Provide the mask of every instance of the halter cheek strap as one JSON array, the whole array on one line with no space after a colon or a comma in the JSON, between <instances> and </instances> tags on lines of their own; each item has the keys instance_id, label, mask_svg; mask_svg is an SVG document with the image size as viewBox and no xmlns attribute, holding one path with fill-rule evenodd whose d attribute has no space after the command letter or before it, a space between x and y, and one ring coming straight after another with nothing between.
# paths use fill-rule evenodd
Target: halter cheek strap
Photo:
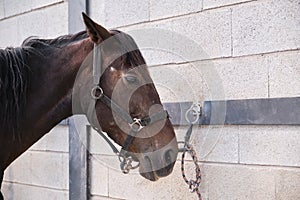
<instances>
[{"instance_id":1,"label":"halter cheek strap","mask_svg":"<svg viewBox=\"0 0 300 200\"><path fill-rule=\"evenodd\" d=\"M91 96L92 98L90 100L87 113L87 117L92 125L95 123L98 125L98 122L96 114L95 109L96 100L103 94L103 90L102 89L98 84L99 84L102 71L102 67L96 67L98 66L102 66L102 61L101 50L99 45L94 44L93 55L93 86L91 92ZM99 96L98 91L100 91L100 95ZM96 126L99 127L101 127L100 126Z\"/></svg>"}]
</instances>

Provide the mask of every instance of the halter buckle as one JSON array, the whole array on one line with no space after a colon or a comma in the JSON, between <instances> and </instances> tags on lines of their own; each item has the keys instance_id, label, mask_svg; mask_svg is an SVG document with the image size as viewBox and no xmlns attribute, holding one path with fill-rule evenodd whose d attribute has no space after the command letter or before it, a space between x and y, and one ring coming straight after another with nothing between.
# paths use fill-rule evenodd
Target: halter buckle
<instances>
[{"instance_id":1,"label":"halter buckle","mask_svg":"<svg viewBox=\"0 0 300 200\"><path fill-rule=\"evenodd\" d=\"M129 123L130 128L134 131L137 132L141 130L144 126L143 127L141 119L135 118L134 118L132 123Z\"/></svg>"},{"instance_id":2,"label":"halter buckle","mask_svg":"<svg viewBox=\"0 0 300 200\"><path fill-rule=\"evenodd\" d=\"M98 85L97 85L93 87L91 91L91 94L92 98L96 100L101 98L103 95L103 89ZM97 95L97 91L101 92Z\"/></svg>"}]
</instances>

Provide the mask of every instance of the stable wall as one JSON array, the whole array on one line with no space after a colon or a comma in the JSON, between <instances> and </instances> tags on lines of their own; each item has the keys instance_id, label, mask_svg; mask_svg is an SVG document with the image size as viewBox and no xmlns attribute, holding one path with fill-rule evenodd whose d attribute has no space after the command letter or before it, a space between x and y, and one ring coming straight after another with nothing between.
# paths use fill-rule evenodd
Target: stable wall
<instances>
[{"instance_id":1,"label":"stable wall","mask_svg":"<svg viewBox=\"0 0 300 200\"><path fill-rule=\"evenodd\" d=\"M2 191L6 200L23 200L52 199L63 200L68 199L69 178L68 133L68 126L64 125L60 125L55 128L13 163L5 172L4 181L2 185ZM23 40L31 36L36 36L40 38L54 38L61 35L68 34L68 2L61 0L29 0L24 1L14 0L0 0L0 48L4 48L8 46L17 47L21 45Z\"/></svg>"},{"instance_id":2,"label":"stable wall","mask_svg":"<svg viewBox=\"0 0 300 200\"><path fill-rule=\"evenodd\" d=\"M184 1L170 0L158 1L154 0L128 1L104 1L90 0L90 14L97 21L110 28L116 28L130 33L137 29L154 28L161 28L175 32L193 40L202 48L204 53L189 59L180 57L164 51L152 51L144 48L143 52L150 67L150 71L161 97L164 102L177 101L190 101L196 98L202 100L268 98L281 97L300 97L300 4L299 0L188 0ZM203 126L196 129L193 138L193 143L199 155L203 178L201 189L203 199L210 200L248 200L291 200L300 199L300 126ZM107 155L106 151L99 148L98 140L93 140L94 144L92 162L92 200L105 199L174 199L178 200L197 199L195 194L190 194L181 176L179 161L172 175L153 183L144 179L137 174L124 175L116 168L116 160ZM183 137L187 127L176 127L179 139ZM208 80L212 77L217 81L213 88L209 87ZM194 170L193 163L189 162L187 167L192 174ZM183 46L183 50L192 50L193 46ZM137 44L141 43L142 36L136 36ZM170 38L175 36L170 33ZM207 77L210 71L211 77Z\"/></svg>"}]
</instances>

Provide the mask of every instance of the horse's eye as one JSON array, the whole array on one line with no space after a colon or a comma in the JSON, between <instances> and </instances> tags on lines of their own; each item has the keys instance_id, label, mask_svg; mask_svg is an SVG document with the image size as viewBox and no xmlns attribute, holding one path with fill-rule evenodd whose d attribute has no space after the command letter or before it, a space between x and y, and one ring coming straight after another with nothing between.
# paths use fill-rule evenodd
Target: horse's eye
<instances>
[{"instance_id":1,"label":"horse's eye","mask_svg":"<svg viewBox=\"0 0 300 200\"><path fill-rule=\"evenodd\" d=\"M138 77L136 77L132 75L126 75L125 78L127 82L133 84L137 84L139 82L137 78Z\"/></svg>"}]
</instances>

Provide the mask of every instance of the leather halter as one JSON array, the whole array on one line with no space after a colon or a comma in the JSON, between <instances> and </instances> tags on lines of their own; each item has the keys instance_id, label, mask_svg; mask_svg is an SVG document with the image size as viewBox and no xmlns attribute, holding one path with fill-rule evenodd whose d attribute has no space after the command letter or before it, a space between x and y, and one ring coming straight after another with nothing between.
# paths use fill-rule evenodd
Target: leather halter
<instances>
[{"instance_id":1,"label":"leather halter","mask_svg":"<svg viewBox=\"0 0 300 200\"><path fill-rule=\"evenodd\" d=\"M131 164L133 159L127 151L133 140L140 130L147 126L162 120L169 118L169 116L166 110L162 110L149 116L142 118L132 118L128 112L127 112L117 104L114 101L104 94L103 90L100 85L100 80L102 73L102 60L101 51L99 46L95 44L93 52L93 86L91 92L91 97L89 105L87 114L88 118L93 117L97 120L97 117L95 111L95 106L97 101L99 100L107 106L119 116L123 120L129 124L130 130L126 139L120 151L114 145L103 132L93 125L92 122L94 120L90 120L91 125L105 140L109 144L112 149L114 153L118 155L120 162L120 166L122 171L127 174L130 170L138 167L138 165L134 168Z\"/></svg>"}]
</instances>

